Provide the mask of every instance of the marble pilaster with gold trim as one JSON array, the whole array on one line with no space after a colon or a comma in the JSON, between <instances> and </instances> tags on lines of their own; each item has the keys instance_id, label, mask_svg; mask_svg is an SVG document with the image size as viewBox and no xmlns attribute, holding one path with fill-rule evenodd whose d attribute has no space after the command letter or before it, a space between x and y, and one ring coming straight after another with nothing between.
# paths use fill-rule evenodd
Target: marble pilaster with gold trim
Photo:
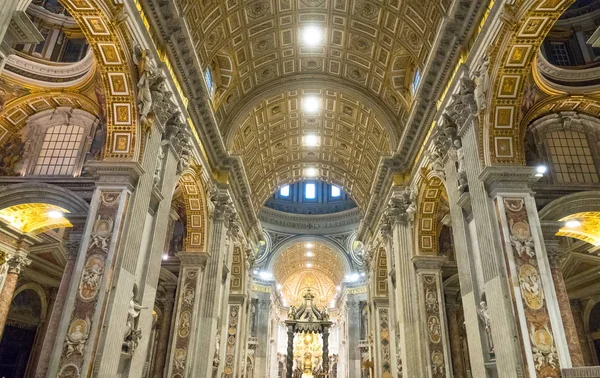
<instances>
[{"instance_id":1,"label":"marble pilaster with gold trim","mask_svg":"<svg viewBox=\"0 0 600 378\"><path fill-rule=\"evenodd\" d=\"M101 334L101 316L110 282L108 278L115 262L115 251L119 242L123 220L127 209L130 194L128 188L112 186L112 188L104 187L97 188L92 198L92 204L89 215L91 221L87 222L65 306L64 314L58 330L48 375L54 377L85 375L93 362L93 348Z\"/></svg>"},{"instance_id":2,"label":"marble pilaster with gold trim","mask_svg":"<svg viewBox=\"0 0 600 378\"><path fill-rule=\"evenodd\" d=\"M505 262L507 280L511 288L511 295L515 310L520 343L524 354L525 368L530 377L561 377L560 369L572 367L558 301L546 252L535 201L528 188L528 183L534 181L535 169L528 167L512 168L486 168L482 174L482 179L487 183L488 191L496 206Z\"/></svg>"},{"instance_id":3,"label":"marble pilaster with gold trim","mask_svg":"<svg viewBox=\"0 0 600 378\"><path fill-rule=\"evenodd\" d=\"M199 335L194 325L198 323L200 302L201 286L207 259L206 254L202 254L195 252L180 252L177 255L181 262L175 313L175 317L173 318L172 333L169 350L166 372L166 377L173 378L190 376L191 366L194 357L193 350L193 341Z\"/></svg>"},{"instance_id":4,"label":"marble pilaster with gold trim","mask_svg":"<svg viewBox=\"0 0 600 378\"><path fill-rule=\"evenodd\" d=\"M445 260L443 258L435 257L416 256L412 259L417 269L419 298L419 306L421 314L421 321L422 337L426 338L425 343L425 358L427 369L427 377L432 378L439 378L452 377L452 368L451 355L448 335L442 279L441 271L441 267Z\"/></svg>"}]
</instances>

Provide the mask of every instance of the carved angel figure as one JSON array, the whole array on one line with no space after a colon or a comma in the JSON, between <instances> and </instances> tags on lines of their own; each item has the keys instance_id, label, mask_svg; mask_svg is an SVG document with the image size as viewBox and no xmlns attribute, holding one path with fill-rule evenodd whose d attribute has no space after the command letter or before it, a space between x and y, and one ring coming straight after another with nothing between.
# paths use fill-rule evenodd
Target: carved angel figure
<instances>
[{"instance_id":1,"label":"carved angel figure","mask_svg":"<svg viewBox=\"0 0 600 378\"><path fill-rule=\"evenodd\" d=\"M134 49L134 60L137 65L139 78L137 85L138 91L137 98L138 110L140 115L140 119L145 128L150 126L150 114L152 110L152 105L151 82L156 75L157 69L156 65L149 54L149 50L142 49L138 44Z\"/></svg>"},{"instance_id":2,"label":"carved angel figure","mask_svg":"<svg viewBox=\"0 0 600 378\"><path fill-rule=\"evenodd\" d=\"M107 219L102 219L100 215L98 216L91 235L92 239L89 248L97 247L101 249L105 252L107 252L111 233L114 222L110 217Z\"/></svg>"},{"instance_id":3,"label":"carved angel figure","mask_svg":"<svg viewBox=\"0 0 600 378\"><path fill-rule=\"evenodd\" d=\"M524 254L532 258L535 257L535 247L533 239L530 237L524 238L514 235L510 236L511 243L515 249L515 250L520 257Z\"/></svg>"},{"instance_id":4,"label":"carved angel figure","mask_svg":"<svg viewBox=\"0 0 600 378\"><path fill-rule=\"evenodd\" d=\"M83 351L87 340L89 335L84 328L84 324L73 324L71 332L67 336L67 349L66 356L69 357L74 353L78 354L83 355Z\"/></svg>"},{"instance_id":5,"label":"carved angel figure","mask_svg":"<svg viewBox=\"0 0 600 378\"><path fill-rule=\"evenodd\" d=\"M486 109L486 101L485 101L489 84L489 59L487 54L483 57L479 66L475 72L474 82L475 84L474 95L477 106L479 113Z\"/></svg>"}]
</instances>

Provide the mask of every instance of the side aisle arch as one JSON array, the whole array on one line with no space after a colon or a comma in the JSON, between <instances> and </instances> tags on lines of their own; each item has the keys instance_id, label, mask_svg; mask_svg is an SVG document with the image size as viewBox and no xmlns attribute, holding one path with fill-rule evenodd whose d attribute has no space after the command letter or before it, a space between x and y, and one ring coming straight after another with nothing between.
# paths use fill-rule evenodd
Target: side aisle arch
<instances>
[{"instance_id":1,"label":"side aisle arch","mask_svg":"<svg viewBox=\"0 0 600 378\"><path fill-rule=\"evenodd\" d=\"M186 214L186 234L184 242L184 252L206 252L208 240L208 211L206 195L201 179L197 173L191 170L187 170L182 175L180 179L181 190L184 198Z\"/></svg>"},{"instance_id":2,"label":"side aisle arch","mask_svg":"<svg viewBox=\"0 0 600 378\"><path fill-rule=\"evenodd\" d=\"M444 183L440 177L429 174L423 178L423 180L419 186L417 213L415 221L415 233L416 255L424 255L435 256L439 254L439 250L438 241L441 229L439 225L442 215L442 202L447 196Z\"/></svg>"},{"instance_id":3,"label":"side aisle arch","mask_svg":"<svg viewBox=\"0 0 600 378\"><path fill-rule=\"evenodd\" d=\"M556 21L561 15L576 0L537 0L535 1L517 1L514 12L509 8L504 8L505 14L512 16L514 25L505 24L494 44L495 48L490 52L490 65L492 69L490 76L494 79L490 86L491 94L491 106L487 107L486 121L484 123L484 131L481 135L484 157L486 165L511 164L523 164L525 159L522 136L520 107L523 99L526 78L529 74L536 55L543 41Z\"/></svg>"},{"instance_id":4,"label":"side aisle arch","mask_svg":"<svg viewBox=\"0 0 600 378\"><path fill-rule=\"evenodd\" d=\"M77 22L94 52L103 86L105 90L105 106L107 133L104 151L104 159L111 160L136 160L140 151L140 141L138 137L138 120L135 93L135 82L131 75L134 66L131 62L130 53L131 49L121 32L110 19L116 18L103 10L115 8L111 5L104 4L104 0L59 0Z\"/></svg>"}]
</instances>

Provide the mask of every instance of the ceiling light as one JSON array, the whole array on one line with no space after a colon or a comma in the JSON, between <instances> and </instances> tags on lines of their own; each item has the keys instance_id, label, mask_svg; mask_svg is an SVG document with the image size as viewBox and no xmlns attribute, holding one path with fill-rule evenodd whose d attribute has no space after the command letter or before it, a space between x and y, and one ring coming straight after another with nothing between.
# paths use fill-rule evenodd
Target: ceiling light
<instances>
[{"instance_id":1,"label":"ceiling light","mask_svg":"<svg viewBox=\"0 0 600 378\"><path fill-rule=\"evenodd\" d=\"M547 167L544 165L540 165L536 167L536 172L535 177L543 177L543 176L547 171Z\"/></svg>"},{"instance_id":2,"label":"ceiling light","mask_svg":"<svg viewBox=\"0 0 600 378\"><path fill-rule=\"evenodd\" d=\"M254 270L253 273L254 274L258 274L258 270Z\"/></svg>"},{"instance_id":3,"label":"ceiling light","mask_svg":"<svg viewBox=\"0 0 600 378\"><path fill-rule=\"evenodd\" d=\"M313 266L313 264L311 263L307 263L306 266L308 268L312 268Z\"/></svg>"},{"instance_id":4,"label":"ceiling light","mask_svg":"<svg viewBox=\"0 0 600 378\"><path fill-rule=\"evenodd\" d=\"M305 176L310 177L316 177L318 172L316 168L310 167L312 168L306 168L305 171Z\"/></svg>"},{"instance_id":5,"label":"ceiling light","mask_svg":"<svg viewBox=\"0 0 600 378\"><path fill-rule=\"evenodd\" d=\"M340 286L336 286L336 290L339 291L341 290L341 287Z\"/></svg>"},{"instance_id":6,"label":"ceiling light","mask_svg":"<svg viewBox=\"0 0 600 378\"><path fill-rule=\"evenodd\" d=\"M278 290L281 290L282 289L282 285L281 284L277 284L276 286Z\"/></svg>"},{"instance_id":7,"label":"ceiling light","mask_svg":"<svg viewBox=\"0 0 600 378\"><path fill-rule=\"evenodd\" d=\"M580 221L576 220L569 220L565 222L565 226L568 228L577 228L581 226L582 225Z\"/></svg>"},{"instance_id":8,"label":"ceiling light","mask_svg":"<svg viewBox=\"0 0 600 378\"><path fill-rule=\"evenodd\" d=\"M51 210L47 212L47 215L49 218L56 219L62 218L64 214L61 212L57 210Z\"/></svg>"},{"instance_id":9,"label":"ceiling light","mask_svg":"<svg viewBox=\"0 0 600 378\"><path fill-rule=\"evenodd\" d=\"M307 248L313 248L314 246L314 244L310 243L306 243L305 246Z\"/></svg>"},{"instance_id":10,"label":"ceiling light","mask_svg":"<svg viewBox=\"0 0 600 378\"><path fill-rule=\"evenodd\" d=\"M307 113L313 113L311 114L317 113L321 110L322 101L319 97L309 96L311 97L306 97L302 99L302 110Z\"/></svg>"},{"instance_id":11,"label":"ceiling light","mask_svg":"<svg viewBox=\"0 0 600 378\"><path fill-rule=\"evenodd\" d=\"M365 271L364 273L363 271L361 274L362 277L365 277L366 275Z\"/></svg>"},{"instance_id":12,"label":"ceiling light","mask_svg":"<svg viewBox=\"0 0 600 378\"><path fill-rule=\"evenodd\" d=\"M169 256L169 255L165 253L164 255L163 253L162 260L168 260Z\"/></svg>"},{"instance_id":13,"label":"ceiling light","mask_svg":"<svg viewBox=\"0 0 600 378\"><path fill-rule=\"evenodd\" d=\"M309 251L310 252L308 252L304 255L307 257L313 257L314 255L314 253Z\"/></svg>"},{"instance_id":14,"label":"ceiling light","mask_svg":"<svg viewBox=\"0 0 600 378\"><path fill-rule=\"evenodd\" d=\"M309 134L303 137L303 145L309 147L315 147L319 145L319 138L317 135L313 134Z\"/></svg>"},{"instance_id":15,"label":"ceiling light","mask_svg":"<svg viewBox=\"0 0 600 378\"><path fill-rule=\"evenodd\" d=\"M301 40L303 44L309 47L314 47L320 45L323 41L323 29L317 26L311 25L309 26L305 26L301 31Z\"/></svg>"}]
</instances>

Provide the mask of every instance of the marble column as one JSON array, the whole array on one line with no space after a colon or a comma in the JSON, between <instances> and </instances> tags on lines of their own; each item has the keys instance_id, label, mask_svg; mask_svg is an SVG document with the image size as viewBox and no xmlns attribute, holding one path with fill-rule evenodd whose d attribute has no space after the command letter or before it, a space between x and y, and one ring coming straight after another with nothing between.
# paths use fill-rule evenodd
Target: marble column
<instances>
[{"instance_id":1,"label":"marble column","mask_svg":"<svg viewBox=\"0 0 600 378\"><path fill-rule=\"evenodd\" d=\"M2 45L4 40L11 20L15 11L21 0L5 0L0 8L0 74L3 71L7 56L9 52L7 51L3 51Z\"/></svg>"},{"instance_id":2,"label":"marble column","mask_svg":"<svg viewBox=\"0 0 600 378\"><path fill-rule=\"evenodd\" d=\"M392 199L386 211L390 216L388 221L391 226L391 235L388 246L390 253L394 255L396 284L397 288L395 301L397 310L398 330L399 339L396 346L400 352L403 376L410 378L420 378L425 376L425 368L427 364L424 360L424 346L420 336L418 300L417 289L417 279L415 270L411 260L413 256L413 224L411 214L406 213L410 203L394 204L394 199L401 199L406 188L395 187L393 190Z\"/></svg>"},{"instance_id":3,"label":"marble column","mask_svg":"<svg viewBox=\"0 0 600 378\"><path fill-rule=\"evenodd\" d=\"M488 336L478 314L478 309L483 298L485 284L482 270L480 253L478 249L477 234L473 218L470 194L469 192L461 193L458 186L458 175L456 162L458 154L449 154L450 158L446 162L444 169L453 236L455 257L457 263L461 300L463 308L471 369L474 377L489 377L494 375L486 366L490 366L490 361L493 357L488 344Z\"/></svg>"},{"instance_id":4,"label":"marble column","mask_svg":"<svg viewBox=\"0 0 600 378\"><path fill-rule=\"evenodd\" d=\"M225 355L222 363L223 367L223 378L235 378L240 376L241 372L240 368L242 364L241 358L243 355L243 347L244 341L241 337L242 325L244 323L243 310L246 298L245 295L236 295L232 294L229 298L226 326L223 332L226 334Z\"/></svg>"},{"instance_id":5,"label":"marble column","mask_svg":"<svg viewBox=\"0 0 600 378\"><path fill-rule=\"evenodd\" d=\"M575 327L577 331L578 338L582 353L584 364L584 366L594 366L594 360L592 354L596 350L591 349L592 343L590 343L589 334L587 334L585 327L583 315L583 305L579 300L575 300L570 302L571 309Z\"/></svg>"},{"instance_id":6,"label":"marble column","mask_svg":"<svg viewBox=\"0 0 600 378\"><path fill-rule=\"evenodd\" d=\"M563 326L573 367L578 367L585 366L581 347L570 304L570 301L562 272L561 264L564 258L564 254L562 249L558 240L552 240L548 238L546 241L546 249L555 290Z\"/></svg>"},{"instance_id":7,"label":"marble column","mask_svg":"<svg viewBox=\"0 0 600 378\"><path fill-rule=\"evenodd\" d=\"M464 158L464 167L468 184L469 207L472 211L472 231L470 235L474 247L473 256L478 258L477 270L482 282L481 293L485 295L492 325L490 329L494 347L494 352L499 375L504 378L516 378L524 376L523 352L519 337L519 330L511 296L511 286L507 280L504 253L500 231L498 225L497 212L494 201L489 197L486 187L480 176L482 170L478 146L477 120L474 118L465 124L461 131L462 139L462 154ZM470 350L473 367L480 366L482 359L481 355L486 353L487 347L479 353ZM469 323L473 321L473 309L471 304L465 306L465 316L470 315ZM470 349L472 337L469 329L468 334ZM481 341L477 341L473 345L480 349Z\"/></svg>"},{"instance_id":8,"label":"marble column","mask_svg":"<svg viewBox=\"0 0 600 378\"><path fill-rule=\"evenodd\" d=\"M544 378L550 376L559 376L561 370L572 367L566 335L560 312L560 307L553 281L535 201L528 185L536 180L534 167L486 167L480 177L486 184L489 195L493 199L496 210L497 224L500 228L500 239L506 264L503 269L506 281L511 288L509 297L512 303L516 324L520 331L517 341L523 353L524 367L530 377ZM496 321L494 312L490 309L492 332ZM498 346L495 332L493 333L494 345ZM492 304L493 298L488 298L488 304Z\"/></svg>"},{"instance_id":9,"label":"marble column","mask_svg":"<svg viewBox=\"0 0 600 378\"><path fill-rule=\"evenodd\" d=\"M181 260L178 285L175 314L170 330L171 334L168 356L168 364L165 375L160 371L155 371L155 376L160 373L159 377L191 377L196 375L190 374L194 358L193 347L199 337L196 326L199 316L203 277L205 273L206 262L208 258L206 254L191 252L178 252L177 257ZM202 342L209 342L205 338Z\"/></svg>"},{"instance_id":10,"label":"marble column","mask_svg":"<svg viewBox=\"0 0 600 378\"><path fill-rule=\"evenodd\" d=\"M467 378L464 362L462 355L462 349L460 333L460 326L458 322L458 311L460 308L460 304L452 297L456 295L455 293L451 293L451 295L446 297L447 322L451 353L454 378Z\"/></svg>"},{"instance_id":11,"label":"marble column","mask_svg":"<svg viewBox=\"0 0 600 378\"><path fill-rule=\"evenodd\" d=\"M32 262L22 253L8 254L5 262L8 266L7 274L4 283L3 287L0 293L0 340L1 338L6 324L7 318L19 275L24 267L30 264Z\"/></svg>"},{"instance_id":12,"label":"marble column","mask_svg":"<svg viewBox=\"0 0 600 378\"><path fill-rule=\"evenodd\" d=\"M452 377L452 364L445 309L445 301L442 286L441 266L446 260L440 257L414 256L413 261L417 269L419 296L418 302L421 312L421 329L424 329L423 335L425 347L425 357L427 373L426 377L433 378L439 378Z\"/></svg>"},{"instance_id":13,"label":"marble column","mask_svg":"<svg viewBox=\"0 0 600 378\"><path fill-rule=\"evenodd\" d=\"M165 287L166 296L163 302L163 311L161 316L159 332L152 375L153 378L163 378L165 375L165 369L169 344L169 340L171 336L171 326L173 314L173 309L175 301L175 293L176 285L169 285Z\"/></svg>"},{"instance_id":14,"label":"marble column","mask_svg":"<svg viewBox=\"0 0 600 378\"><path fill-rule=\"evenodd\" d=\"M69 219L74 226L69 231L68 240L64 242L66 254L66 262L59 288L56 294L56 296L41 349L40 355L35 374L35 378L45 378L48 370L49 365L61 318L63 317L63 312L74 270L82 238L85 225L85 219L79 220Z\"/></svg>"},{"instance_id":15,"label":"marble column","mask_svg":"<svg viewBox=\"0 0 600 378\"><path fill-rule=\"evenodd\" d=\"M211 198L214 206L211 216L209 251L209 255L200 295L200 314L197 325L198 341L193 350L195 357L191 371L193 376L200 376L209 378L213 376L213 365L216 347L220 344L220 335L217 343L217 329L221 312L223 300L222 294L224 273L226 268L225 259L228 254L226 241L229 222L234 213L233 207L229 196L225 190L221 190Z\"/></svg>"}]
</instances>

